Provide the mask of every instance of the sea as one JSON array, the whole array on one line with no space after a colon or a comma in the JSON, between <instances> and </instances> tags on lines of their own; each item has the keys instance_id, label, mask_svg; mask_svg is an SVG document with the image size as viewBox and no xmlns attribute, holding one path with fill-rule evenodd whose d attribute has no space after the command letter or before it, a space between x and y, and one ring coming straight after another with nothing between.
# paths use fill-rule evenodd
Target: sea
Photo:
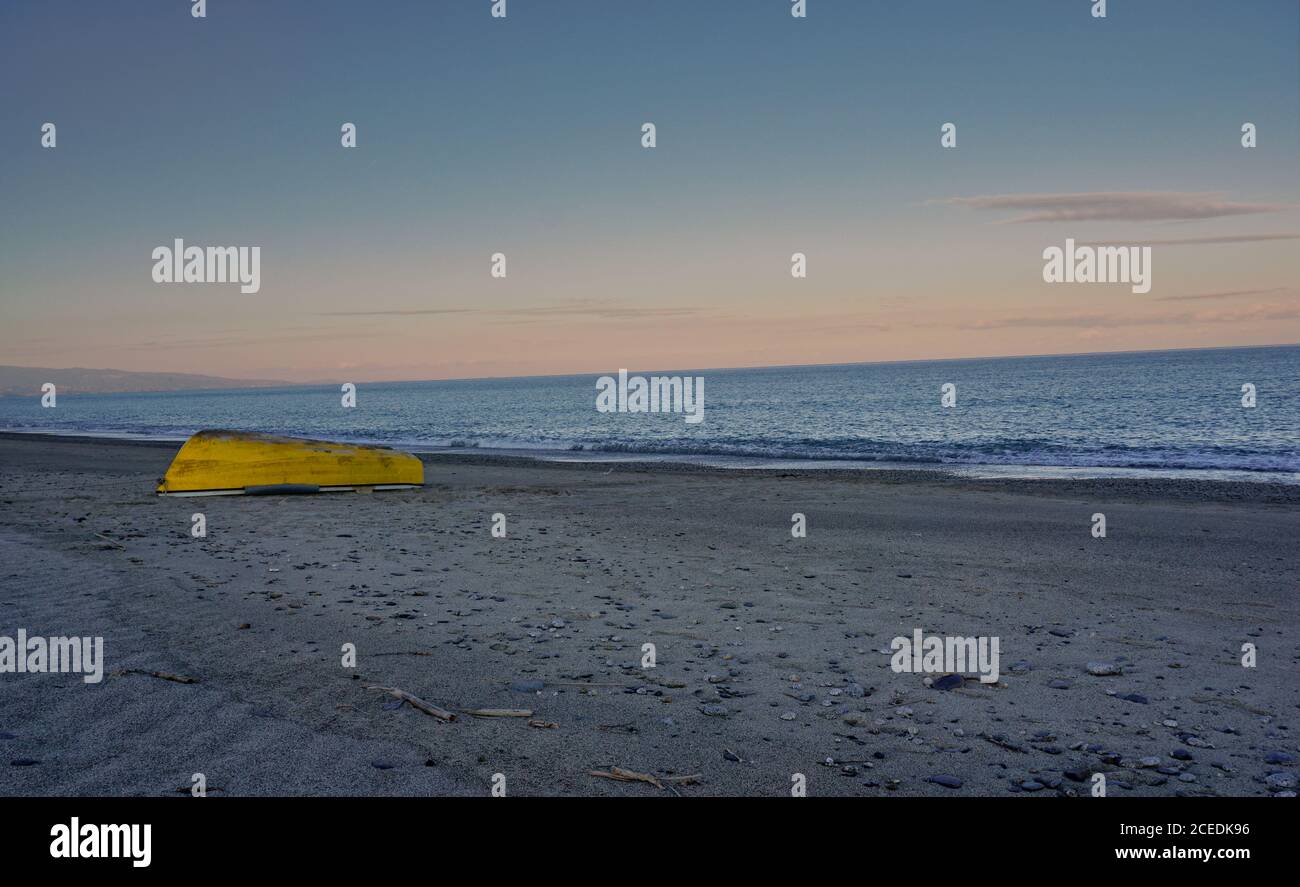
<instances>
[{"instance_id":1,"label":"sea","mask_svg":"<svg viewBox=\"0 0 1300 887\"><path fill-rule=\"evenodd\" d=\"M518 454L565 461L622 460L684 462L723 467L840 468L929 468L976 476L1108 477L1162 476L1300 483L1300 346L1266 347L733 369L628 369L632 374L704 377L704 421L692 425L679 413L604 413L596 409L597 379L620 369L584 375L358 384L355 407L343 407L340 384L275 388L116 394L59 394L55 408L42 408L39 394L0 397L0 428L12 431L179 440L203 428L221 428L383 444L424 452L465 451ZM941 395L949 383L956 402L944 407ZM1254 406L1243 404L1252 390Z\"/></svg>"}]
</instances>

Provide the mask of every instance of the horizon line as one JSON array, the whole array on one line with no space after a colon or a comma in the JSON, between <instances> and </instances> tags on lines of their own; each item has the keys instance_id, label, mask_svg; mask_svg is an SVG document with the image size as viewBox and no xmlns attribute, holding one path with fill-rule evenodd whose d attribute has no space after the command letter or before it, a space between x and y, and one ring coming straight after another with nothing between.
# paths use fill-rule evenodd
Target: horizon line
<instances>
[{"instance_id":1,"label":"horizon line","mask_svg":"<svg viewBox=\"0 0 1300 887\"><path fill-rule=\"evenodd\" d=\"M823 363L698 367L674 370L678 374L686 372L725 372L747 370L767 370L862 366L881 366L898 364L1009 360L1055 357L1087 357L1092 356L1166 353L1300 347L1300 342L1285 342L1260 345L1241 345L1079 352L1057 352L977 357L921 358L875 361L856 361ZM270 388L300 388L339 384L343 379L325 379L307 382L290 382L286 380L230 377L175 371L138 371L101 367L35 367L7 364L14 368L32 370L46 369L64 371L81 370L95 372L113 372L146 375L173 375L203 377L239 382L259 382L271 384L251 385L239 390L264 390ZM606 375L624 368L630 373L668 373L661 370L634 370L620 366L612 370L537 374L411 379L387 379L356 383L370 385L397 385L436 382L466 382L560 378L588 375ZM213 391L228 390L220 387L197 387L104 392L84 391L83 394L136 394L178 391ZM0 396L26 396L0 392Z\"/></svg>"}]
</instances>

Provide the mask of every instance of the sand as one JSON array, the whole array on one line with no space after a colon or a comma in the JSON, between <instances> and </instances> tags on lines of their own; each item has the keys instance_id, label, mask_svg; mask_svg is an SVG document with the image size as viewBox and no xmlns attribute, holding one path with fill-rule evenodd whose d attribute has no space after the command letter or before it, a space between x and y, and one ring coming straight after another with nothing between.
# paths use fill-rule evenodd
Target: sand
<instances>
[{"instance_id":1,"label":"sand","mask_svg":"<svg viewBox=\"0 0 1300 887\"><path fill-rule=\"evenodd\" d=\"M201 772L212 795L488 795L499 773L509 795L784 795L802 773L809 795L1087 795L1099 771L1111 795L1267 795L1291 790L1297 751L1300 489L1278 485L1161 481L969 481L934 473L677 470L664 466L571 465L486 457L425 456L428 485L419 491L286 497L158 498L151 492L177 445L0 435L0 634L103 636L107 676L97 685L72 674L0 674L0 794L164 795L187 790ZM999 637L1001 681L935 690L923 676L890 670L890 640L919 628L928 634ZM366 687L399 687L461 715L447 724ZM656 786L589 775L612 767L685 780ZM464 715L477 708L532 709L534 720ZM791 513L807 515L807 538L791 537ZM190 536L192 513L206 514L207 538ZM1091 515L1106 514L1108 537L1092 538ZM506 539L490 535L493 513L506 514ZM1242 667L1244 643L1257 645L1257 667ZM657 667L641 668L645 643L655 644ZM1098 661L1118 666L1118 676L1087 673ZM356 645L356 667L341 664L343 644ZM154 670L197 679L184 684L151 676Z\"/></svg>"}]
</instances>

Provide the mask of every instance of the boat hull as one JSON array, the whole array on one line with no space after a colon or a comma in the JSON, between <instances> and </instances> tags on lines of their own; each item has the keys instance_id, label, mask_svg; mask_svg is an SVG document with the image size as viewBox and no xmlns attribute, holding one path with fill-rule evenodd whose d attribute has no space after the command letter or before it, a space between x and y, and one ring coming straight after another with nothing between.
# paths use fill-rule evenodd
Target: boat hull
<instances>
[{"instance_id":1,"label":"boat hull","mask_svg":"<svg viewBox=\"0 0 1300 887\"><path fill-rule=\"evenodd\" d=\"M161 495L193 496L202 495L277 494L406 488L423 485L423 463L415 456L379 446L340 443L243 432L208 430L193 435L179 450L156 490Z\"/></svg>"}]
</instances>

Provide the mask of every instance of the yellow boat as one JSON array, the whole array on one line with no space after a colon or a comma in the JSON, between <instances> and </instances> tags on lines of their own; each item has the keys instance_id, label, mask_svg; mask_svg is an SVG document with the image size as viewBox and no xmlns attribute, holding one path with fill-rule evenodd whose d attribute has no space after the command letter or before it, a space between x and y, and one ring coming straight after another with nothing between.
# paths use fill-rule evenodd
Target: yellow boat
<instances>
[{"instance_id":1,"label":"yellow boat","mask_svg":"<svg viewBox=\"0 0 1300 887\"><path fill-rule=\"evenodd\" d=\"M412 488L423 485L423 463L415 456L380 446L339 443L236 431L206 430L194 434L179 450L157 488L158 495L187 496L302 493L356 490L362 491Z\"/></svg>"}]
</instances>

